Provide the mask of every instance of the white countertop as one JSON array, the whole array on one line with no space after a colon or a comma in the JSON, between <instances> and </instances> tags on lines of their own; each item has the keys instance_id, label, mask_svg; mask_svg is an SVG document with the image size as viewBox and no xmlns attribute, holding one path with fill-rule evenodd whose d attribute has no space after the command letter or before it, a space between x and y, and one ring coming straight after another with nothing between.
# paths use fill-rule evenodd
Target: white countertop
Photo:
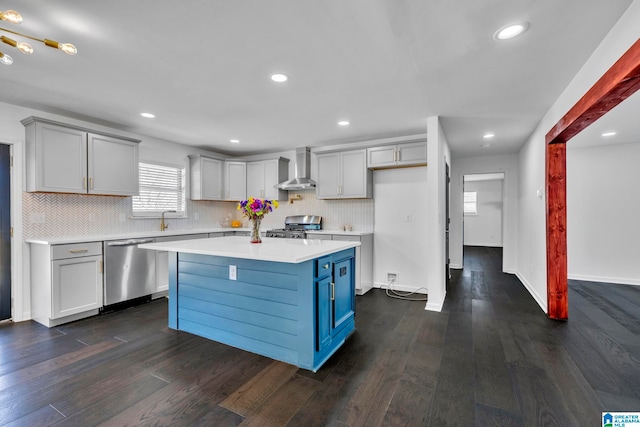
<instances>
[{"instance_id":1,"label":"white countertop","mask_svg":"<svg viewBox=\"0 0 640 427\"><path fill-rule=\"evenodd\" d=\"M315 234L338 235L350 235L359 236L373 234L373 231L356 231L354 230L350 231L346 231L337 229L333 230L328 229L328 230L322 229L324 230L311 230L307 231L307 234Z\"/></svg>"},{"instance_id":2,"label":"white countertop","mask_svg":"<svg viewBox=\"0 0 640 427\"><path fill-rule=\"evenodd\" d=\"M229 228L214 227L210 228L183 230L151 231L121 233L117 234L93 235L83 235L67 237L49 237L30 239L25 239L25 243L40 244L60 244L90 242L129 239L156 237L179 236L184 235L235 231L250 232L251 228Z\"/></svg>"},{"instance_id":3,"label":"white countertop","mask_svg":"<svg viewBox=\"0 0 640 427\"><path fill-rule=\"evenodd\" d=\"M251 244L248 236L229 236L214 238L177 241L173 242L151 243L138 245L140 248L174 252L219 256L254 260L293 263L299 263L358 246L361 242L307 239L262 238L262 244Z\"/></svg>"}]
</instances>

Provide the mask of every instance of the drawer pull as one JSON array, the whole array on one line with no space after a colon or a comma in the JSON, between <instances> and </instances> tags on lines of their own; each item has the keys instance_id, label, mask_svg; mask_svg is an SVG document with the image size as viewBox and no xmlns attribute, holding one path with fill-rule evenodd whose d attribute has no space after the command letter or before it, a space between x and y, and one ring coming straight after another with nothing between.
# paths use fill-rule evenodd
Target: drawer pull
<instances>
[{"instance_id":1,"label":"drawer pull","mask_svg":"<svg viewBox=\"0 0 640 427\"><path fill-rule=\"evenodd\" d=\"M328 263L323 265L323 269L328 269L330 268L330 264Z\"/></svg>"},{"instance_id":2,"label":"drawer pull","mask_svg":"<svg viewBox=\"0 0 640 427\"><path fill-rule=\"evenodd\" d=\"M335 283L333 282L331 282L331 298L330 298L333 302L335 299Z\"/></svg>"},{"instance_id":3,"label":"drawer pull","mask_svg":"<svg viewBox=\"0 0 640 427\"><path fill-rule=\"evenodd\" d=\"M80 253L84 253L88 252L88 249L84 248L85 249L75 249L69 250L70 253L75 254Z\"/></svg>"}]
</instances>

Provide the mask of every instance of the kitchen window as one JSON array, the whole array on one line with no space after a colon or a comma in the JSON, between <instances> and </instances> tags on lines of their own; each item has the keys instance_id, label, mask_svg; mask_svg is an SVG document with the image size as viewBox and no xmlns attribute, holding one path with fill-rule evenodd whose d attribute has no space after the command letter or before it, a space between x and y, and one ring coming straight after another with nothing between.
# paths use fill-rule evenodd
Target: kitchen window
<instances>
[{"instance_id":1,"label":"kitchen window","mask_svg":"<svg viewBox=\"0 0 640 427\"><path fill-rule=\"evenodd\" d=\"M163 211L176 211L169 216L176 217L186 217L185 184L185 168L180 166L167 164L149 163L139 162L139 195L132 198L132 209L134 217L159 217Z\"/></svg>"},{"instance_id":2,"label":"kitchen window","mask_svg":"<svg viewBox=\"0 0 640 427\"><path fill-rule=\"evenodd\" d=\"M464 215L477 215L477 191L465 191L464 194L463 207L464 205Z\"/></svg>"}]
</instances>

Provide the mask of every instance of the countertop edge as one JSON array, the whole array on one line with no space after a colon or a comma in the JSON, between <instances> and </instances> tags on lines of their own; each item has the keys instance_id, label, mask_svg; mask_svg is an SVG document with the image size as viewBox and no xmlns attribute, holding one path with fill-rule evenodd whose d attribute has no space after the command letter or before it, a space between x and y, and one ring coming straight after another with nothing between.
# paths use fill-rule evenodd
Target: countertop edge
<instances>
[{"instance_id":1,"label":"countertop edge","mask_svg":"<svg viewBox=\"0 0 640 427\"><path fill-rule=\"evenodd\" d=\"M140 244L138 248L162 251L194 254L225 257L261 261L277 262L297 264L327 255L356 247L362 244L356 241L330 241L331 245L326 242L322 245L310 247L307 251L291 251L289 256L285 251L275 251L271 253L259 254L261 253L251 253L252 247L243 235L243 244L246 244L246 252L229 251L223 248L215 248L189 247L187 242L203 245L201 241L195 240L187 241L152 243ZM277 243L281 246L287 244L286 240L290 240L295 245L299 244L305 240L266 238L262 241L267 242L271 241ZM236 239L233 237L220 238L210 239L208 240L229 239ZM294 245L293 249L300 249Z\"/></svg>"}]
</instances>

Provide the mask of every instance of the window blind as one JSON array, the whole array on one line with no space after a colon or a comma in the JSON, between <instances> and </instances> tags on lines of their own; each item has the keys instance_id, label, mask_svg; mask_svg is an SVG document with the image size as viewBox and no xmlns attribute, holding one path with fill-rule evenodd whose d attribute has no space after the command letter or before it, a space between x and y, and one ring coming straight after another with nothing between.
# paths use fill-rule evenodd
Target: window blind
<instances>
[{"instance_id":1,"label":"window blind","mask_svg":"<svg viewBox=\"0 0 640 427\"><path fill-rule=\"evenodd\" d=\"M139 196L133 197L132 206L133 214L139 216L153 216L164 211L173 210L180 216L185 214L185 172L184 168L173 166L139 162Z\"/></svg>"},{"instance_id":2,"label":"window blind","mask_svg":"<svg viewBox=\"0 0 640 427\"><path fill-rule=\"evenodd\" d=\"M469 192L464 192L464 215L477 215L477 192L473 191Z\"/></svg>"}]
</instances>

